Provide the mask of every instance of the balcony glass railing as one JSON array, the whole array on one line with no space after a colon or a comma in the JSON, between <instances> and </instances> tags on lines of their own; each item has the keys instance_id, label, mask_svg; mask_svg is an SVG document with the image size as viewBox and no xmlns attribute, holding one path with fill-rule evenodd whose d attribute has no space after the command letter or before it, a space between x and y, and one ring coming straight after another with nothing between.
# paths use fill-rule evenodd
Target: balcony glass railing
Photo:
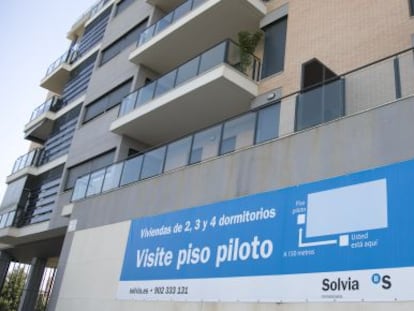
<instances>
[{"instance_id":1,"label":"balcony glass railing","mask_svg":"<svg viewBox=\"0 0 414 311\"><path fill-rule=\"evenodd\" d=\"M68 113L72 113L71 119L67 120L58 126L59 130L49 136L43 147L34 149L26 154L21 156L16 160L11 173L13 174L27 167L38 167L48 163L68 153L76 127L80 106ZM56 122L59 122L59 118L55 123L55 127L57 126Z\"/></svg>"},{"instance_id":2,"label":"balcony glass railing","mask_svg":"<svg viewBox=\"0 0 414 311\"><path fill-rule=\"evenodd\" d=\"M67 63L69 64L73 62L77 59L78 54L77 52L77 48L76 46L71 48L62 55L49 66L46 72L45 78L46 77L48 76L53 72L60 66L65 63Z\"/></svg>"},{"instance_id":3,"label":"balcony glass railing","mask_svg":"<svg viewBox=\"0 0 414 311\"><path fill-rule=\"evenodd\" d=\"M17 158L15 162L12 170L12 174L13 174L27 167L34 166L36 166L41 156L43 148L36 148L25 154Z\"/></svg>"},{"instance_id":4,"label":"balcony glass railing","mask_svg":"<svg viewBox=\"0 0 414 311\"><path fill-rule=\"evenodd\" d=\"M208 50L154 81L142 87L126 96L123 100L119 112L119 117L124 115L144 105L150 101L162 95L167 92L221 64L226 63L249 77L253 80L257 81L259 77L260 62L258 58L253 55L243 53L237 44L230 40L226 40Z\"/></svg>"},{"instance_id":5,"label":"balcony glass railing","mask_svg":"<svg viewBox=\"0 0 414 311\"><path fill-rule=\"evenodd\" d=\"M79 200L118 188L128 184L156 176L175 169L186 166L242 148L265 142L277 138L279 134L280 101L289 103L296 101L296 117L291 122L296 124L296 132L336 119L380 106L414 94L414 66L413 49L409 49L392 56L367 65L338 76L321 84L289 94L279 99L277 103L239 116L225 122L210 127L167 144L159 146L141 154L78 178L73 189L72 201ZM381 79L377 79L379 75L383 75Z\"/></svg>"},{"instance_id":6,"label":"balcony glass railing","mask_svg":"<svg viewBox=\"0 0 414 311\"><path fill-rule=\"evenodd\" d=\"M138 47L148 41L169 26L199 6L208 0L188 0L182 4L169 13L158 21L145 29L141 34L138 43Z\"/></svg>"},{"instance_id":7,"label":"balcony glass railing","mask_svg":"<svg viewBox=\"0 0 414 311\"><path fill-rule=\"evenodd\" d=\"M50 98L45 102L41 105L34 109L31 115L30 120L31 121L37 118L43 114L49 111L56 112L62 107L62 103L60 99L55 96Z\"/></svg>"},{"instance_id":8,"label":"balcony glass railing","mask_svg":"<svg viewBox=\"0 0 414 311\"><path fill-rule=\"evenodd\" d=\"M95 195L141 180L156 176L175 169L200 162L210 158L270 140L278 137L278 127L280 107L278 103L253 112L249 112L172 142L155 148L141 154L78 178L73 191L72 201L78 200Z\"/></svg>"},{"instance_id":9,"label":"balcony glass railing","mask_svg":"<svg viewBox=\"0 0 414 311\"><path fill-rule=\"evenodd\" d=\"M8 212L5 213L1 214L0 215L0 229L1 229L12 226L14 223L14 222L16 211L12 211Z\"/></svg>"}]
</instances>

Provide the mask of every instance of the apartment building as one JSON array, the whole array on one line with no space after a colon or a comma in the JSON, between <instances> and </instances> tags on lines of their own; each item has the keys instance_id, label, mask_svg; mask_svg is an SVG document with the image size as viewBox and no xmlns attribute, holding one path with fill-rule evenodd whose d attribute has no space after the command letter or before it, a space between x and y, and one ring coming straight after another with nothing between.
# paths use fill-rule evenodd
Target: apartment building
<instances>
[{"instance_id":1,"label":"apartment building","mask_svg":"<svg viewBox=\"0 0 414 311\"><path fill-rule=\"evenodd\" d=\"M34 110L23 131L32 144L28 153L18 158L7 180L8 187L0 207L0 285L4 289L19 270L24 277L24 289L16 293L19 311L44 310L181 310L411 310L414 306L413 206L412 183L414 179L414 72L414 0L265 0L101 0L79 17L67 34L69 49L49 66L39 85L49 91L44 103Z\"/></svg>"}]
</instances>

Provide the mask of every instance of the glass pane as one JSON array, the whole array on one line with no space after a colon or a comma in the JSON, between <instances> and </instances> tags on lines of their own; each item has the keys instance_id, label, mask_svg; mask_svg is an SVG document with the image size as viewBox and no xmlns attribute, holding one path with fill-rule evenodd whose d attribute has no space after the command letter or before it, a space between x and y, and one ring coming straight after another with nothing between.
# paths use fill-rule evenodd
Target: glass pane
<instances>
[{"instance_id":1,"label":"glass pane","mask_svg":"<svg viewBox=\"0 0 414 311\"><path fill-rule=\"evenodd\" d=\"M144 159L142 171L141 175L141 179L148 178L162 173L164 158L166 148L165 146L160 148L159 148L149 152L145 154Z\"/></svg>"},{"instance_id":2,"label":"glass pane","mask_svg":"<svg viewBox=\"0 0 414 311\"><path fill-rule=\"evenodd\" d=\"M35 150L31 151L29 154L28 152L28 156L26 160L27 162L26 161L26 166L30 166L34 163L33 162L35 154Z\"/></svg>"},{"instance_id":3,"label":"glass pane","mask_svg":"<svg viewBox=\"0 0 414 311\"><path fill-rule=\"evenodd\" d=\"M72 196L72 201L78 200L84 198L86 194L86 190L88 185L89 177L89 175L86 175L76 180Z\"/></svg>"},{"instance_id":4,"label":"glass pane","mask_svg":"<svg viewBox=\"0 0 414 311\"><path fill-rule=\"evenodd\" d=\"M135 109L135 104L137 96L137 92L133 92L125 97L122 102L120 109L119 115L122 116L130 112Z\"/></svg>"},{"instance_id":5,"label":"glass pane","mask_svg":"<svg viewBox=\"0 0 414 311\"><path fill-rule=\"evenodd\" d=\"M279 126L280 104L277 104L270 106L260 110L258 113L258 117L256 137L256 143L260 143L274 138L278 137Z\"/></svg>"},{"instance_id":6,"label":"glass pane","mask_svg":"<svg viewBox=\"0 0 414 311\"><path fill-rule=\"evenodd\" d=\"M343 80L339 80L328 84L324 86L324 122L325 122L341 117L344 113L343 84Z\"/></svg>"},{"instance_id":7,"label":"glass pane","mask_svg":"<svg viewBox=\"0 0 414 311\"><path fill-rule=\"evenodd\" d=\"M199 6L207 0L193 0L193 10L197 7Z\"/></svg>"},{"instance_id":8,"label":"glass pane","mask_svg":"<svg viewBox=\"0 0 414 311\"><path fill-rule=\"evenodd\" d=\"M104 169L95 172L90 175L90 177L89 184L87 189L86 196L89 196L100 193L101 192L103 180L105 172L105 169Z\"/></svg>"},{"instance_id":9,"label":"glass pane","mask_svg":"<svg viewBox=\"0 0 414 311\"><path fill-rule=\"evenodd\" d=\"M298 96L297 119L296 129L299 130L305 129L318 124L322 123L322 87L317 88L303 93Z\"/></svg>"},{"instance_id":10,"label":"glass pane","mask_svg":"<svg viewBox=\"0 0 414 311\"><path fill-rule=\"evenodd\" d=\"M221 130L221 125L216 126L198 133L194 137L193 148L192 146L191 154L190 163L196 163L211 157L217 156L218 152Z\"/></svg>"},{"instance_id":11,"label":"glass pane","mask_svg":"<svg viewBox=\"0 0 414 311\"><path fill-rule=\"evenodd\" d=\"M226 46L226 42L223 42L217 46L208 51L207 51L201 55L201 60L199 73L201 73L210 69L215 66L224 62L225 52Z\"/></svg>"},{"instance_id":12,"label":"glass pane","mask_svg":"<svg viewBox=\"0 0 414 311\"><path fill-rule=\"evenodd\" d=\"M174 12L171 12L156 23L156 27L154 35L158 34L160 32L166 28L172 23L173 13Z\"/></svg>"},{"instance_id":13,"label":"glass pane","mask_svg":"<svg viewBox=\"0 0 414 311\"><path fill-rule=\"evenodd\" d=\"M192 137L190 136L177 141L172 143L168 145L165 167L164 171L168 171L172 169L184 166L188 164L189 155L191 146Z\"/></svg>"},{"instance_id":14,"label":"glass pane","mask_svg":"<svg viewBox=\"0 0 414 311\"><path fill-rule=\"evenodd\" d=\"M122 171L123 165L125 163L117 163L107 168L106 171L103 185L102 190L103 192L108 190L113 189L119 186Z\"/></svg>"},{"instance_id":15,"label":"glass pane","mask_svg":"<svg viewBox=\"0 0 414 311\"><path fill-rule=\"evenodd\" d=\"M200 62L200 57L198 57L180 66L177 70L177 74L176 85L178 85L196 76L197 75L199 60Z\"/></svg>"},{"instance_id":16,"label":"glass pane","mask_svg":"<svg viewBox=\"0 0 414 311\"><path fill-rule=\"evenodd\" d=\"M166 92L172 89L174 86L175 79L177 71L175 70L165 75L159 79L157 81L155 93L155 95L154 97L161 95Z\"/></svg>"},{"instance_id":17,"label":"glass pane","mask_svg":"<svg viewBox=\"0 0 414 311\"><path fill-rule=\"evenodd\" d=\"M4 214L0 216L0 228L4 228L6 225L7 218L7 214Z\"/></svg>"},{"instance_id":18,"label":"glass pane","mask_svg":"<svg viewBox=\"0 0 414 311\"><path fill-rule=\"evenodd\" d=\"M232 120L228 121L224 124L223 131L223 137L221 147L221 154L224 154L246 146L249 146L253 144L254 133L255 119L255 113L249 113L247 114Z\"/></svg>"},{"instance_id":19,"label":"glass pane","mask_svg":"<svg viewBox=\"0 0 414 311\"><path fill-rule=\"evenodd\" d=\"M143 32L141 33L139 41L139 45L143 44L148 41L153 37L153 34L155 29L155 25L152 25L152 26L148 28Z\"/></svg>"},{"instance_id":20,"label":"glass pane","mask_svg":"<svg viewBox=\"0 0 414 311\"><path fill-rule=\"evenodd\" d=\"M8 213L8 217L6 223L6 227L9 227L13 225L13 223L15 215L15 211L10 212Z\"/></svg>"},{"instance_id":21,"label":"glass pane","mask_svg":"<svg viewBox=\"0 0 414 311\"><path fill-rule=\"evenodd\" d=\"M122 173L121 182L121 186L132 182L138 181L141 168L142 160L142 156L138 156L130 159L124 162L124 167Z\"/></svg>"},{"instance_id":22,"label":"glass pane","mask_svg":"<svg viewBox=\"0 0 414 311\"><path fill-rule=\"evenodd\" d=\"M173 22L174 22L179 19L190 11L191 11L191 5L192 0L188 0L190 1L187 1L183 4L176 8L174 14L174 18Z\"/></svg>"},{"instance_id":23,"label":"glass pane","mask_svg":"<svg viewBox=\"0 0 414 311\"><path fill-rule=\"evenodd\" d=\"M155 82L151 82L153 83L148 84L140 89L139 92L136 104L136 107L138 107L152 99L154 95Z\"/></svg>"}]
</instances>

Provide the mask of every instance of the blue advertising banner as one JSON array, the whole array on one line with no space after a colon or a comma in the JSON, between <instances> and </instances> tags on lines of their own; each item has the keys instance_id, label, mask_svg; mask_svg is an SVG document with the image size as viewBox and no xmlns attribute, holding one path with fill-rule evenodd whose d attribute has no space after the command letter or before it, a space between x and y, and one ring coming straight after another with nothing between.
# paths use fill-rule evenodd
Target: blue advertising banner
<instances>
[{"instance_id":1,"label":"blue advertising banner","mask_svg":"<svg viewBox=\"0 0 414 311\"><path fill-rule=\"evenodd\" d=\"M118 295L120 299L188 300L269 301L374 300L414 299L414 294L407 291L407 275L414 274L414 195L412 191L414 183L414 160L330 179L178 211L162 215L137 219L132 221L121 274Z\"/></svg>"}]
</instances>

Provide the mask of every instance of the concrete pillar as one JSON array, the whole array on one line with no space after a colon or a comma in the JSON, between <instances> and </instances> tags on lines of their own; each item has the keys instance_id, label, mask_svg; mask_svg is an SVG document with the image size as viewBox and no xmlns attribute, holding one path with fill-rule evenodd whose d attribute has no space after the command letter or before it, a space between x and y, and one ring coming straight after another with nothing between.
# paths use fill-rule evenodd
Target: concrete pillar
<instances>
[{"instance_id":1,"label":"concrete pillar","mask_svg":"<svg viewBox=\"0 0 414 311\"><path fill-rule=\"evenodd\" d=\"M1 251L0 254L0 293L4 285L7 275L8 270L10 265L11 259L10 255L4 251Z\"/></svg>"},{"instance_id":2,"label":"concrete pillar","mask_svg":"<svg viewBox=\"0 0 414 311\"><path fill-rule=\"evenodd\" d=\"M36 258L32 258L31 266L28 278L24 288L18 311L34 311L35 309L37 299L44 272L46 265L46 259Z\"/></svg>"}]
</instances>

